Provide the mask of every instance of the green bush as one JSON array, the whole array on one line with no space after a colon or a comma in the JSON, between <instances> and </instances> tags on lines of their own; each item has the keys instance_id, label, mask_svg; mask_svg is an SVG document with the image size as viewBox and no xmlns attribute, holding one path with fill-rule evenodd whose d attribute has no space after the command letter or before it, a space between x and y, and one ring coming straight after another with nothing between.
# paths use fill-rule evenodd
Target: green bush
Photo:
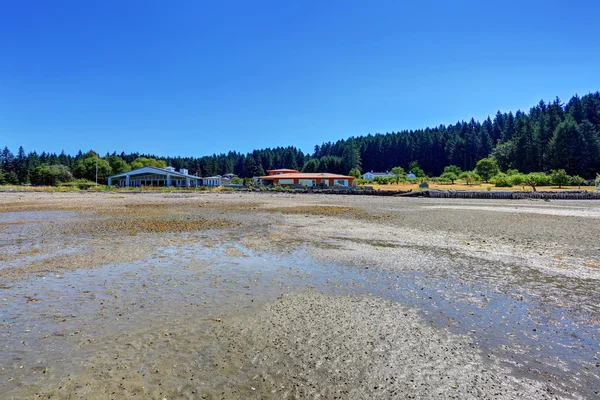
<instances>
[{"instance_id":1,"label":"green bush","mask_svg":"<svg viewBox=\"0 0 600 400\"><path fill-rule=\"evenodd\" d=\"M417 161L413 161L409 163L409 170L418 178L422 178L426 176L425 172L420 168L418 163Z\"/></svg>"},{"instance_id":2,"label":"green bush","mask_svg":"<svg viewBox=\"0 0 600 400\"><path fill-rule=\"evenodd\" d=\"M552 170L551 173L550 177L551 183L557 185L561 188L565 185L568 185L571 180L571 178L566 172L563 168L558 170Z\"/></svg>"},{"instance_id":3,"label":"green bush","mask_svg":"<svg viewBox=\"0 0 600 400\"><path fill-rule=\"evenodd\" d=\"M374 178L374 182L377 184L381 184L381 185L394 183L396 180L396 178L394 177L382 177L378 176Z\"/></svg>"},{"instance_id":4,"label":"green bush","mask_svg":"<svg viewBox=\"0 0 600 400\"><path fill-rule=\"evenodd\" d=\"M545 174L541 172L533 172L525 175L525 184L532 187L532 188L535 193L537 186L549 186L551 183L550 177Z\"/></svg>"},{"instance_id":5,"label":"green bush","mask_svg":"<svg viewBox=\"0 0 600 400\"><path fill-rule=\"evenodd\" d=\"M513 186L522 186L524 190L524 188L526 179L525 180L525 175L520 173L516 173L514 174L509 176L510 181Z\"/></svg>"},{"instance_id":6,"label":"green bush","mask_svg":"<svg viewBox=\"0 0 600 400\"><path fill-rule=\"evenodd\" d=\"M454 185L454 181L458 179L458 175L454 172L444 172L440 177L440 178L450 182Z\"/></svg>"},{"instance_id":7,"label":"green bush","mask_svg":"<svg viewBox=\"0 0 600 400\"><path fill-rule=\"evenodd\" d=\"M34 185L38 185L55 186L62 182L69 182L73 180L73 177L68 167L61 165L42 165L33 169L30 176L31 183Z\"/></svg>"},{"instance_id":8,"label":"green bush","mask_svg":"<svg viewBox=\"0 0 600 400\"><path fill-rule=\"evenodd\" d=\"M588 185L588 181L580 176L576 175L571 177L569 184L573 186L578 186L579 188L582 186L586 186Z\"/></svg>"},{"instance_id":9,"label":"green bush","mask_svg":"<svg viewBox=\"0 0 600 400\"><path fill-rule=\"evenodd\" d=\"M463 172L458 166L454 165L450 165L445 167L443 173L452 173L458 176Z\"/></svg>"},{"instance_id":10,"label":"green bush","mask_svg":"<svg viewBox=\"0 0 600 400\"><path fill-rule=\"evenodd\" d=\"M489 157L481 159L477 162L475 171L485 182L489 182L489 180L500 172L500 169L495 159Z\"/></svg>"},{"instance_id":11,"label":"green bush","mask_svg":"<svg viewBox=\"0 0 600 400\"><path fill-rule=\"evenodd\" d=\"M464 172L460 174L459 179L461 179L467 183L467 185L469 185L479 181L481 179L479 175L473 172Z\"/></svg>"},{"instance_id":12,"label":"green bush","mask_svg":"<svg viewBox=\"0 0 600 400\"><path fill-rule=\"evenodd\" d=\"M391 172L396 175L393 178L396 184L397 184L402 181L402 182L406 181L407 177L407 174L403 168L398 166L393 168L392 167Z\"/></svg>"},{"instance_id":13,"label":"green bush","mask_svg":"<svg viewBox=\"0 0 600 400\"><path fill-rule=\"evenodd\" d=\"M16 185L20 183L19 182L18 176L15 171L12 171L4 172L0 170L0 184Z\"/></svg>"},{"instance_id":14,"label":"green bush","mask_svg":"<svg viewBox=\"0 0 600 400\"><path fill-rule=\"evenodd\" d=\"M494 184L497 187L512 187L513 185L511 180L509 176L503 173L499 173L489 181Z\"/></svg>"},{"instance_id":15,"label":"green bush","mask_svg":"<svg viewBox=\"0 0 600 400\"><path fill-rule=\"evenodd\" d=\"M74 188L85 190L96 186L96 183L86 179L76 179L78 180L73 180L69 182L61 182L57 184L60 186Z\"/></svg>"},{"instance_id":16,"label":"green bush","mask_svg":"<svg viewBox=\"0 0 600 400\"><path fill-rule=\"evenodd\" d=\"M353 177L357 179L361 178L361 172L358 168L354 168L349 171L348 175Z\"/></svg>"}]
</instances>

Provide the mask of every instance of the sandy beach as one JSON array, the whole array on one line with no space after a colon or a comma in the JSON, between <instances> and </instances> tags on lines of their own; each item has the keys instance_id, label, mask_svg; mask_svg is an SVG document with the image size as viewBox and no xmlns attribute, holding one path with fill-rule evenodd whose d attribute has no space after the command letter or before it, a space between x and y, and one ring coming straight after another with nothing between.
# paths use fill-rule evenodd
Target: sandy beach
<instances>
[{"instance_id":1,"label":"sandy beach","mask_svg":"<svg viewBox=\"0 0 600 400\"><path fill-rule=\"evenodd\" d=\"M0 193L0 398L5 399L212 399L283 398L414 399L445 398L468 399L593 399L600 394L600 201L472 200L231 192L143 193L13 193Z\"/></svg>"}]
</instances>

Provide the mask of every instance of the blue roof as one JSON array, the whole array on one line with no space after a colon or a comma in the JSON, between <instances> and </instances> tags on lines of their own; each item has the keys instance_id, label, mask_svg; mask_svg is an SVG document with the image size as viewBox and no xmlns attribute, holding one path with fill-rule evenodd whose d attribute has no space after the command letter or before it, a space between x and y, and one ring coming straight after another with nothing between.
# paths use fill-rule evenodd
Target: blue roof
<instances>
[{"instance_id":1,"label":"blue roof","mask_svg":"<svg viewBox=\"0 0 600 400\"><path fill-rule=\"evenodd\" d=\"M169 175L177 177L183 177L193 179L202 179L196 176L183 174L182 173L161 168L150 166L147 166L115 175L108 177L110 178L116 178L143 173L154 173L164 175Z\"/></svg>"}]
</instances>

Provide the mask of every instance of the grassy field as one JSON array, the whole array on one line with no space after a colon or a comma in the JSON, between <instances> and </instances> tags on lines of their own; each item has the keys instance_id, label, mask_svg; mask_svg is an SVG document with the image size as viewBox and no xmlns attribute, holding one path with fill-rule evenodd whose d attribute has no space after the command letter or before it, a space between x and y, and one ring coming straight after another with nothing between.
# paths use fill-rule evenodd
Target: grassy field
<instances>
[{"instance_id":1,"label":"grassy field","mask_svg":"<svg viewBox=\"0 0 600 400\"><path fill-rule=\"evenodd\" d=\"M496 187L492 184L486 183L468 185L461 182L457 182L453 184L438 184L429 182L429 189L450 190L478 190L485 191L489 190L496 191L511 191L515 192L526 191L532 191L532 187L526 186L524 190L522 186L506 187ZM419 190L419 184L401 183L400 184L380 185L375 184L371 185L365 185L381 190ZM557 186L542 186L535 188L539 191L578 191L582 190L591 191L595 191L595 186L583 186L580 188L576 186L564 186L560 188Z\"/></svg>"}]
</instances>

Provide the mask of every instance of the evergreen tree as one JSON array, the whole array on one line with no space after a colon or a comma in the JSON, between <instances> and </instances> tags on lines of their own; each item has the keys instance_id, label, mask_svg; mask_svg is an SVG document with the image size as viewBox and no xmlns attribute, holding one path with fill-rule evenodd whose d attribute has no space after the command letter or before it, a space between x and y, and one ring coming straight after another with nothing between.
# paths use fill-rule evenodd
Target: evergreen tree
<instances>
[{"instance_id":1,"label":"evergreen tree","mask_svg":"<svg viewBox=\"0 0 600 400\"><path fill-rule=\"evenodd\" d=\"M6 145L0 154L0 164L2 168L5 172L9 172L12 171L13 167L13 162L14 156L7 146Z\"/></svg>"},{"instance_id":2,"label":"evergreen tree","mask_svg":"<svg viewBox=\"0 0 600 400\"><path fill-rule=\"evenodd\" d=\"M548 153L549 155L549 166L554 169L565 169L568 173L580 175L582 156L581 152L584 148L586 144L584 139L574 118L569 114L565 120L558 124L550 141Z\"/></svg>"},{"instance_id":3,"label":"evergreen tree","mask_svg":"<svg viewBox=\"0 0 600 400\"><path fill-rule=\"evenodd\" d=\"M302 169L302 172L307 173L311 173L318 172L319 168L319 160L315 158L312 158L307 161L304 165Z\"/></svg>"},{"instance_id":4,"label":"evergreen tree","mask_svg":"<svg viewBox=\"0 0 600 400\"><path fill-rule=\"evenodd\" d=\"M124 171L130 163L133 169L148 165L163 167L170 165L179 168L188 168L192 174L203 176L231 173L248 177L261 174L267 169L288 168L347 174L354 168L367 171L388 171L397 166L410 170L409 163L413 160L420 160L420 168L430 174L440 176L447 165L456 165L462 170L473 171L477 161L492 156L502 170L517 168L525 173L564 168L568 174L591 178L600 170L600 91L582 96L573 96L565 105L557 98L549 103L541 101L527 112L520 111L504 113L498 111L493 118L488 117L481 123L472 119L451 124L415 130L406 130L372 134L315 145L313 155L306 154L294 147L267 148L243 154L234 151L198 157L160 157L150 154L115 152L104 157L113 171ZM31 171L41 165L63 164L74 170L76 162L89 156L79 151L74 157L62 151L59 155L47 152L26 154L21 147L15 156L6 145L0 153L0 167L5 175L15 173L17 182L26 182ZM253 158L256 165L251 175L245 175L245 164L253 164L249 157Z\"/></svg>"},{"instance_id":5,"label":"evergreen tree","mask_svg":"<svg viewBox=\"0 0 600 400\"><path fill-rule=\"evenodd\" d=\"M356 144L354 140L349 140L342 154L342 160L344 173L347 174L351 170L355 168L360 169L361 165L360 154L358 145Z\"/></svg>"},{"instance_id":6,"label":"evergreen tree","mask_svg":"<svg viewBox=\"0 0 600 400\"><path fill-rule=\"evenodd\" d=\"M22 146L20 146L17 155L14 160L14 170L16 174L19 183L23 183L27 182L28 175L29 171L28 161L27 156Z\"/></svg>"}]
</instances>

